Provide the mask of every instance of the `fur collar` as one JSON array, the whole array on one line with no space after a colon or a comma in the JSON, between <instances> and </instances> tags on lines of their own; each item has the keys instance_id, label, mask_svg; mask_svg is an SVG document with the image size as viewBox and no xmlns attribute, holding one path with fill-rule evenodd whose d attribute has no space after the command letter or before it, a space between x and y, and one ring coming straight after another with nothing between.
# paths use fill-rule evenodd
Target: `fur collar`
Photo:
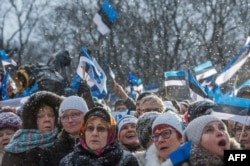
<instances>
[{"instance_id":1,"label":"fur collar","mask_svg":"<svg viewBox=\"0 0 250 166\"><path fill-rule=\"evenodd\" d=\"M148 149L146 152L146 158L145 156L146 161L146 165L144 166L161 166L161 165L164 161L163 159L158 156L158 153L156 148L154 144L152 144Z\"/></svg>"}]
</instances>

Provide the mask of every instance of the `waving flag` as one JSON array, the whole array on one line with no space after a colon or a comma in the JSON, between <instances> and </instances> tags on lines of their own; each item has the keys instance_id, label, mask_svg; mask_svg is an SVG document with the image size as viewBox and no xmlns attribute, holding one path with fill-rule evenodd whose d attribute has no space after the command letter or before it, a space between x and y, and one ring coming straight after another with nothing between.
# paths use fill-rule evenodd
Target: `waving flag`
<instances>
[{"instance_id":1,"label":"waving flag","mask_svg":"<svg viewBox=\"0 0 250 166\"><path fill-rule=\"evenodd\" d=\"M196 80L193 76L191 72L190 71L189 69L188 71L188 79L190 94L191 99L194 101L197 101L205 99L203 98L208 98L208 95L205 90Z\"/></svg>"},{"instance_id":2,"label":"waving flag","mask_svg":"<svg viewBox=\"0 0 250 166\"><path fill-rule=\"evenodd\" d=\"M231 120L242 123L246 125L250 125L250 99L234 97L235 96L219 96L214 98L216 99L214 100L217 106L214 107L212 113L214 115L215 115L220 118L226 120Z\"/></svg>"},{"instance_id":3,"label":"waving flag","mask_svg":"<svg viewBox=\"0 0 250 166\"><path fill-rule=\"evenodd\" d=\"M164 72L165 82L165 86L166 96L167 96L169 100L183 99L187 99L190 98L188 90L186 83L185 76L186 76L185 71L166 71L168 72Z\"/></svg>"},{"instance_id":4,"label":"waving flag","mask_svg":"<svg viewBox=\"0 0 250 166\"><path fill-rule=\"evenodd\" d=\"M82 56L80 57L80 61L77 69L77 73L82 79L86 79L89 86L90 86L92 95L98 98L102 98L106 96L107 94L106 81L107 79L105 74L103 70L94 58L89 54L85 48L81 48L80 51ZM87 69L87 71L83 71L83 68Z\"/></svg>"},{"instance_id":5,"label":"waving flag","mask_svg":"<svg viewBox=\"0 0 250 166\"><path fill-rule=\"evenodd\" d=\"M103 35L104 35L110 32L111 27L113 23L117 20L118 16L118 12L110 5L108 0L104 1L99 11L95 15L93 19L94 22L97 26L98 31Z\"/></svg>"},{"instance_id":6,"label":"waving flag","mask_svg":"<svg viewBox=\"0 0 250 166\"><path fill-rule=\"evenodd\" d=\"M235 75L239 69L243 68L242 67L247 61L250 55L249 56L250 48L250 36L248 36L248 37L245 44L241 49L238 54L235 55L231 60L225 67L220 75L216 78L215 83L215 84L220 85L225 83Z\"/></svg>"},{"instance_id":7,"label":"waving flag","mask_svg":"<svg viewBox=\"0 0 250 166\"><path fill-rule=\"evenodd\" d=\"M199 82L203 83L204 81L208 82L207 78L208 78L216 74L217 72L215 68L213 66L211 61L208 61L200 65L195 67L194 70L196 76L196 80Z\"/></svg>"},{"instance_id":8,"label":"waving flag","mask_svg":"<svg viewBox=\"0 0 250 166\"><path fill-rule=\"evenodd\" d=\"M128 79L129 85L130 86L126 87L126 89L129 93L129 96L133 98L136 98L139 94L143 92L144 89L141 78L136 77L133 73L129 73L128 75Z\"/></svg>"}]
</instances>

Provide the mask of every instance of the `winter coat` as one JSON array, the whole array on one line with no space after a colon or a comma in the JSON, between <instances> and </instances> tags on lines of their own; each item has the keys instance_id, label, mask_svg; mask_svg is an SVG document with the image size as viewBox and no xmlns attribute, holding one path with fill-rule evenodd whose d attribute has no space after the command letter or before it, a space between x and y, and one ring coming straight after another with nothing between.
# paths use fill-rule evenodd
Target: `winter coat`
<instances>
[{"instance_id":1,"label":"winter coat","mask_svg":"<svg viewBox=\"0 0 250 166\"><path fill-rule=\"evenodd\" d=\"M5 152L2 163L2 166L39 166L40 157L43 153L43 149L37 147L22 153L15 153Z\"/></svg>"},{"instance_id":2,"label":"winter coat","mask_svg":"<svg viewBox=\"0 0 250 166\"><path fill-rule=\"evenodd\" d=\"M138 166L138 163L136 159L132 154L127 151L122 150L119 144L117 143L113 143L108 147L104 149L103 153L99 156L96 155L85 149L79 144L76 146L74 152L71 153L63 158L60 163L60 166L76 166L74 165L81 166Z\"/></svg>"},{"instance_id":3,"label":"winter coat","mask_svg":"<svg viewBox=\"0 0 250 166\"><path fill-rule=\"evenodd\" d=\"M146 156L146 151L139 151L135 153L134 154L134 155L136 158L139 164L139 166L145 166L146 164L146 158L145 160Z\"/></svg>"},{"instance_id":4,"label":"winter coat","mask_svg":"<svg viewBox=\"0 0 250 166\"><path fill-rule=\"evenodd\" d=\"M44 152L41 157L40 166L55 166L59 165L61 159L70 153L73 152L74 148L74 147L79 141L75 138L70 137L70 136L64 129L56 142L50 147L45 149Z\"/></svg>"}]
</instances>

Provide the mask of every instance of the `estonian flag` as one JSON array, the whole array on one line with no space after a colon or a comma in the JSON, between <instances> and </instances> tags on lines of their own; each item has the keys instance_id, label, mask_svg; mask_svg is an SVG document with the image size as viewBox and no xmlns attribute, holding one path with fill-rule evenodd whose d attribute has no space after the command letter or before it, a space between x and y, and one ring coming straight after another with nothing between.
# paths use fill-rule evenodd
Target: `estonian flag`
<instances>
[{"instance_id":1,"label":"estonian flag","mask_svg":"<svg viewBox=\"0 0 250 166\"><path fill-rule=\"evenodd\" d=\"M97 26L98 31L103 35L109 33L112 25L116 20L118 16L118 12L111 6L107 0L105 1L104 1L99 11L95 15L93 19L93 21Z\"/></svg>"},{"instance_id":2,"label":"estonian flag","mask_svg":"<svg viewBox=\"0 0 250 166\"><path fill-rule=\"evenodd\" d=\"M100 99L106 96L107 95L106 80L107 80L106 75L103 70L97 62L92 56L88 54L87 50L85 48L81 48L81 50L80 51L82 56L80 57L80 61L77 69L77 73L82 79L86 79L89 86L90 86L92 95ZM85 66L87 70L88 71L83 71L81 67Z\"/></svg>"},{"instance_id":3,"label":"estonian flag","mask_svg":"<svg viewBox=\"0 0 250 166\"><path fill-rule=\"evenodd\" d=\"M159 85L156 83L151 83L153 84L148 84L144 86L144 92L157 93L159 90Z\"/></svg>"},{"instance_id":4,"label":"estonian flag","mask_svg":"<svg viewBox=\"0 0 250 166\"><path fill-rule=\"evenodd\" d=\"M213 108L212 115L215 115L221 119L227 120L231 120L242 123L246 125L250 125L250 99L234 97L235 96L216 96L214 100L216 104L217 105Z\"/></svg>"},{"instance_id":5,"label":"estonian flag","mask_svg":"<svg viewBox=\"0 0 250 166\"><path fill-rule=\"evenodd\" d=\"M169 100L170 100L189 99L190 97L187 86L186 87L186 83L185 76L186 76L185 71L166 71L168 72L164 72L165 82L165 92L168 99Z\"/></svg>"},{"instance_id":6,"label":"estonian flag","mask_svg":"<svg viewBox=\"0 0 250 166\"><path fill-rule=\"evenodd\" d=\"M213 66L211 61L208 61L200 65L195 67L194 70L196 76L196 80L202 83L206 81L207 82L208 82L207 78L208 78L216 74L217 74L217 72L216 70Z\"/></svg>"},{"instance_id":7,"label":"estonian flag","mask_svg":"<svg viewBox=\"0 0 250 166\"><path fill-rule=\"evenodd\" d=\"M209 98L207 92L206 94L205 88L202 87L193 76L191 72L190 71L189 69L188 72L188 79L190 94L191 99L194 101L199 101L204 99L205 98Z\"/></svg>"}]
</instances>

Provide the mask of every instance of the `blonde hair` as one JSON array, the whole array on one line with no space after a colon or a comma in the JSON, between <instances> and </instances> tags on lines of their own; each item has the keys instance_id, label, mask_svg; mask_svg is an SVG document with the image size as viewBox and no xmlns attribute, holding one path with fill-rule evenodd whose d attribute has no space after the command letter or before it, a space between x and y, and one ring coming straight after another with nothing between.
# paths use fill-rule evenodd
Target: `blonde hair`
<instances>
[{"instance_id":1,"label":"blonde hair","mask_svg":"<svg viewBox=\"0 0 250 166\"><path fill-rule=\"evenodd\" d=\"M154 94L152 94L147 96L146 96L142 98L140 105L142 105L146 102L159 103L160 104L162 108L162 112L164 112L166 108L164 103L162 99L163 98L161 98Z\"/></svg>"}]
</instances>

